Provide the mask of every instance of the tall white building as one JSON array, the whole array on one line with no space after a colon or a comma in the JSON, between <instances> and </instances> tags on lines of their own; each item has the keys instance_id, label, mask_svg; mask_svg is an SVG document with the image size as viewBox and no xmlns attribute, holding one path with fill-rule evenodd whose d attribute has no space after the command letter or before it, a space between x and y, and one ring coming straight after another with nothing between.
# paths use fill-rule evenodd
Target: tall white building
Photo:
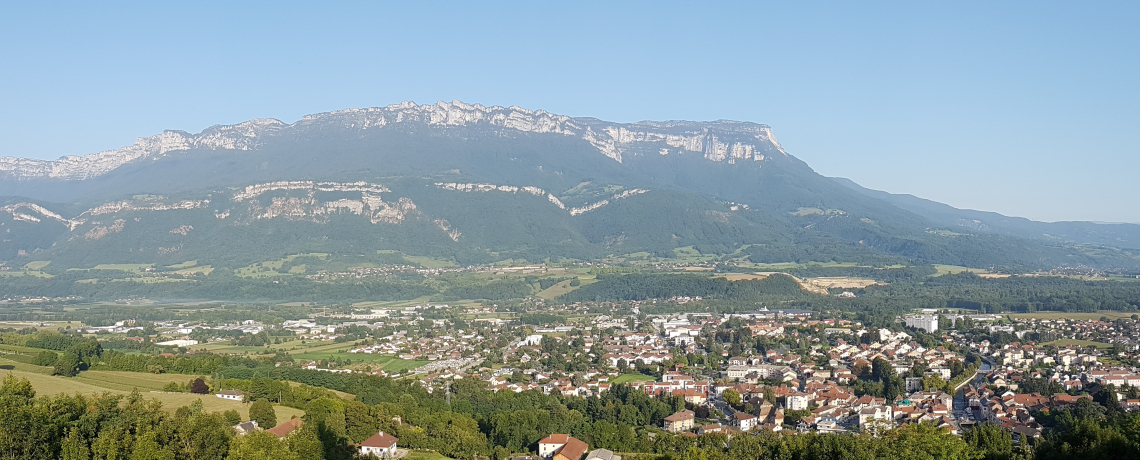
<instances>
[{"instance_id":1,"label":"tall white building","mask_svg":"<svg viewBox=\"0 0 1140 460\"><path fill-rule=\"evenodd\" d=\"M928 315L924 314L922 315L909 315L904 318L906 326L924 330L929 333L935 332L938 328L938 315Z\"/></svg>"}]
</instances>

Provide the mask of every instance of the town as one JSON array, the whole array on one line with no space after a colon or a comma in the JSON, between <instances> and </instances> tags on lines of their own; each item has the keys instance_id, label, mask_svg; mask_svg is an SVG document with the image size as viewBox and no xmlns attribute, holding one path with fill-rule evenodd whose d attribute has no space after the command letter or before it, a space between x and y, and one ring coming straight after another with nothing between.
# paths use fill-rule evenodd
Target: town
<instances>
[{"instance_id":1,"label":"town","mask_svg":"<svg viewBox=\"0 0 1140 460\"><path fill-rule=\"evenodd\" d=\"M870 328L848 314L826 315L818 311L768 308L722 314L703 312L646 315L643 301L548 307L541 313L517 313L493 303L475 305L421 304L382 309L314 310L304 318L268 324L258 321L117 321L107 326L84 326L75 331L97 337L109 350L124 340L171 357L261 349L278 357L273 366L334 373L374 375L414 382L429 393L446 393L458 381L475 382L493 392L534 393L591 399L622 385L656 399L678 401L677 409L652 429L690 437L718 433L729 437L749 432L881 433L904 425L927 424L959 436L980 424L995 424L1018 441L1042 436L1041 414L1081 405L1112 403L1123 411L1140 411L1140 371L1136 367L1140 328L1136 315L1094 319L1042 318L945 310L923 310L896 317L889 327ZM593 450L567 433L547 433L537 453L546 459L621 458L610 450ZM359 445L361 452L396 457L397 438L382 432ZM699 306L700 298L670 298L648 303ZM249 402L240 389L218 390L218 398ZM287 421L269 430L281 437L300 426L301 421ZM264 429L252 421L234 426L238 434ZM317 349L331 351L322 357L304 358Z\"/></svg>"}]
</instances>

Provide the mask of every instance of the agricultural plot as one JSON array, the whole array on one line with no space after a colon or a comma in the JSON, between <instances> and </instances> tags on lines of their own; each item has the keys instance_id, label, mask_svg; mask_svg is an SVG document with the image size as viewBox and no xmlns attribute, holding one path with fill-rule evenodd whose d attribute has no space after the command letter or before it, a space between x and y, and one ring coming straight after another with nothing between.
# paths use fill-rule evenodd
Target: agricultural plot
<instances>
[{"instance_id":1,"label":"agricultural plot","mask_svg":"<svg viewBox=\"0 0 1140 460\"><path fill-rule=\"evenodd\" d=\"M221 399L213 395L199 395L187 393L167 393L151 388L163 379L181 383L194 377L189 375L166 374L158 375L116 371L88 371L81 373L79 377L70 378L50 375L51 368L23 364L4 359L0 355L0 376L13 375L18 378L27 378L39 395L74 394L130 394L136 387L144 398L161 401L164 410L171 412L196 400L201 401L206 412L220 412L233 409L238 411L247 421L249 405L241 402ZM287 420L294 416L300 417L304 415L303 410L282 406L273 406L279 420ZM140 384L129 388L123 388L131 384ZM96 373L89 377L88 373Z\"/></svg>"},{"instance_id":2,"label":"agricultural plot","mask_svg":"<svg viewBox=\"0 0 1140 460\"><path fill-rule=\"evenodd\" d=\"M153 264L98 264L89 270L112 270L136 273L142 273L148 268L153 267Z\"/></svg>"},{"instance_id":3,"label":"agricultural plot","mask_svg":"<svg viewBox=\"0 0 1140 460\"><path fill-rule=\"evenodd\" d=\"M956 274L965 272L969 272L977 274L985 274L990 272L984 269L950 265L935 264L934 266L936 270L934 277L949 274Z\"/></svg>"},{"instance_id":4,"label":"agricultural plot","mask_svg":"<svg viewBox=\"0 0 1140 460\"><path fill-rule=\"evenodd\" d=\"M288 273L281 273L280 271L285 264L294 262L297 258L315 258L323 261L328 259L329 254L325 253L307 253L291 255L281 259L257 263L252 264L235 270L235 275L241 277L248 278L271 277L286 275ZM290 266L289 271L296 267L303 264Z\"/></svg>"},{"instance_id":5,"label":"agricultural plot","mask_svg":"<svg viewBox=\"0 0 1140 460\"><path fill-rule=\"evenodd\" d=\"M33 261L25 264L23 268L27 270L36 271L40 271L50 265L51 261Z\"/></svg>"},{"instance_id":6,"label":"agricultural plot","mask_svg":"<svg viewBox=\"0 0 1140 460\"><path fill-rule=\"evenodd\" d=\"M0 271L0 277L15 277L30 276L40 278L52 278L53 275L37 270L33 270L25 268L20 270L14 270Z\"/></svg>"},{"instance_id":7,"label":"agricultural plot","mask_svg":"<svg viewBox=\"0 0 1140 460\"><path fill-rule=\"evenodd\" d=\"M541 298L548 299L553 299L559 296L575 290L583 286L597 282L594 276L579 276L580 286L571 286L572 280L565 280L537 293L536 295Z\"/></svg>"},{"instance_id":8,"label":"agricultural plot","mask_svg":"<svg viewBox=\"0 0 1140 460\"><path fill-rule=\"evenodd\" d=\"M1103 310L1096 312L1057 312L1053 311L1041 312L1008 314L1009 317L1015 319L1048 319L1052 320L1059 319L1088 320L1098 320L1103 317L1113 320L1124 318L1130 318L1133 313L1129 312Z\"/></svg>"},{"instance_id":9,"label":"agricultural plot","mask_svg":"<svg viewBox=\"0 0 1140 460\"><path fill-rule=\"evenodd\" d=\"M458 264L451 260L434 258L421 256L411 256L403 255L403 258L410 263L415 264L427 269L454 268L458 267Z\"/></svg>"},{"instance_id":10,"label":"agricultural plot","mask_svg":"<svg viewBox=\"0 0 1140 460\"><path fill-rule=\"evenodd\" d=\"M209 265L205 265L203 266L197 266L186 268L180 269L173 272L174 274L183 275L188 275L201 274L207 276L215 270Z\"/></svg>"}]
</instances>

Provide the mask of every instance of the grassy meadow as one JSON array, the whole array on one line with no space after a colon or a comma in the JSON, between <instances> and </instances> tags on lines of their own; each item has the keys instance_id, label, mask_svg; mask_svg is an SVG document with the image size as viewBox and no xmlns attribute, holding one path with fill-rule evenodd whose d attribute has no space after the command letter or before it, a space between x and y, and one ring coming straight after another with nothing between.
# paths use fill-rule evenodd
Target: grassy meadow
<instances>
[{"instance_id":1,"label":"grassy meadow","mask_svg":"<svg viewBox=\"0 0 1140 460\"><path fill-rule=\"evenodd\" d=\"M171 412L196 400L201 401L205 410L209 412L220 412L233 409L238 411L244 419L248 420L249 405L241 402L221 399L213 395L199 395L187 393L169 393L160 391L162 386L169 382L184 383L195 377L189 375L171 374L153 374L117 371L86 371L75 377L52 376L50 367L26 364L6 359L0 354L0 376L13 375L18 378L26 378L32 384L38 395L73 394L117 394L126 395L137 389L145 398L161 401L164 410ZM294 416L300 417L305 413L301 410L283 406L274 406L278 420L287 420Z\"/></svg>"}]
</instances>

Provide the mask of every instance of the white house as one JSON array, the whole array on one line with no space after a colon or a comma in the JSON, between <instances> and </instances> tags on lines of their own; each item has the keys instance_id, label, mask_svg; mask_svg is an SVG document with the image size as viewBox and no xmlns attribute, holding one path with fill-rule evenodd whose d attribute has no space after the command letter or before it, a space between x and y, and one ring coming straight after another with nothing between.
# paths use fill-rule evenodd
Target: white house
<instances>
[{"instance_id":1,"label":"white house","mask_svg":"<svg viewBox=\"0 0 1140 460\"><path fill-rule=\"evenodd\" d=\"M738 412L734 414L734 420L738 428L742 431L749 431L756 427L758 421L756 416L742 412Z\"/></svg>"},{"instance_id":2,"label":"white house","mask_svg":"<svg viewBox=\"0 0 1140 460\"><path fill-rule=\"evenodd\" d=\"M785 400L785 405L788 410L807 410L810 404L811 394L797 392L786 395Z\"/></svg>"},{"instance_id":3,"label":"white house","mask_svg":"<svg viewBox=\"0 0 1140 460\"><path fill-rule=\"evenodd\" d=\"M244 398L244 392L240 390L223 390L215 395L217 397L223 399L238 401L242 401Z\"/></svg>"},{"instance_id":4,"label":"white house","mask_svg":"<svg viewBox=\"0 0 1140 460\"><path fill-rule=\"evenodd\" d=\"M869 424L882 423L891 423L893 419L893 411L891 406L872 406L861 409L858 414L860 427L865 429Z\"/></svg>"},{"instance_id":5,"label":"white house","mask_svg":"<svg viewBox=\"0 0 1140 460\"><path fill-rule=\"evenodd\" d=\"M364 456L373 455L380 458L393 458L396 456L398 439L390 434L380 431L359 444L359 453Z\"/></svg>"}]
</instances>

